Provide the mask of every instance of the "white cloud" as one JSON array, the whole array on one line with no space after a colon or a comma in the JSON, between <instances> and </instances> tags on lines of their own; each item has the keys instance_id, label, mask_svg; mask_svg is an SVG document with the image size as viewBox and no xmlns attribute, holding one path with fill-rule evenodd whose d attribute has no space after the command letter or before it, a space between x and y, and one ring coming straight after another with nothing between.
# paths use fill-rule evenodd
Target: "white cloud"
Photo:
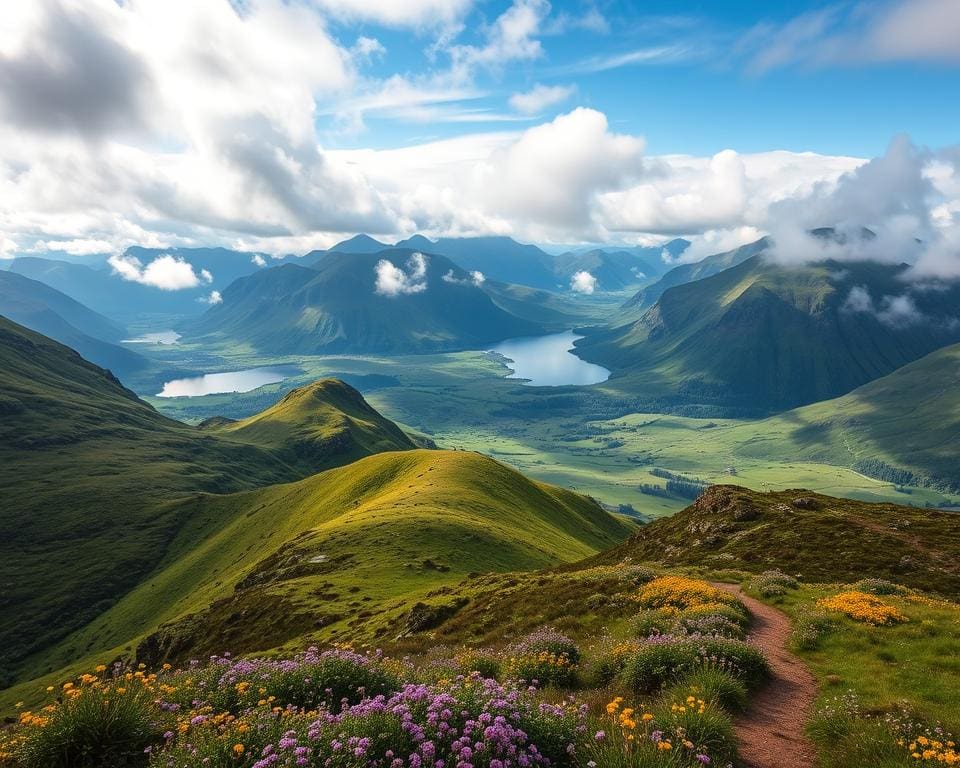
<instances>
[{"instance_id":1,"label":"white cloud","mask_svg":"<svg viewBox=\"0 0 960 768\"><path fill-rule=\"evenodd\" d=\"M251 262L257 266L262 267L266 266L266 260L259 254L253 254L251 258Z\"/></svg>"},{"instance_id":2,"label":"white cloud","mask_svg":"<svg viewBox=\"0 0 960 768\"><path fill-rule=\"evenodd\" d=\"M441 278L446 282L459 285L472 285L479 288L485 281L485 275L479 271L471 271L467 277L463 278L458 278L450 268Z\"/></svg>"},{"instance_id":3,"label":"white cloud","mask_svg":"<svg viewBox=\"0 0 960 768\"><path fill-rule=\"evenodd\" d=\"M18 247L16 242L11 239L4 237L0 234L0 259L11 259L15 257Z\"/></svg>"},{"instance_id":4,"label":"white cloud","mask_svg":"<svg viewBox=\"0 0 960 768\"><path fill-rule=\"evenodd\" d=\"M197 287L205 283L209 284L213 278L210 272L203 268L198 274L192 265L183 258L165 254L157 257L145 266L137 257L126 255L114 255L109 257L108 262L115 273L125 280L139 283L168 291L174 291Z\"/></svg>"},{"instance_id":5,"label":"white cloud","mask_svg":"<svg viewBox=\"0 0 960 768\"><path fill-rule=\"evenodd\" d=\"M198 301L212 306L220 304L223 302L222 294L216 290L212 290L208 296L199 298Z\"/></svg>"},{"instance_id":6,"label":"white cloud","mask_svg":"<svg viewBox=\"0 0 960 768\"><path fill-rule=\"evenodd\" d=\"M419 252L411 255L406 265L406 269L402 269L386 259L379 260L375 268L375 293L389 297L424 292L427 288L427 282L426 278L428 258Z\"/></svg>"},{"instance_id":7,"label":"white cloud","mask_svg":"<svg viewBox=\"0 0 960 768\"><path fill-rule=\"evenodd\" d=\"M928 319L918 308L913 298L907 293L900 295L892 296L888 295L881 298L878 305L875 304L866 286L854 286L850 290L841 308L842 310L855 313L864 313L873 315L883 324L896 328L901 328L924 322Z\"/></svg>"},{"instance_id":8,"label":"white cloud","mask_svg":"<svg viewBox=\"0 0 960 768\"><path fill-rule=\"evenodd\" d=\"M518 112L525 114L534 114L539 113L550 107L563 102L570 98L575 91L575 87L571 85L546 86L541 84L536 84L531 90L523 93L514 93L509 100L510 106Z\"/></svg>"},{"instance_id":9,"label":"white cloud","mask_svg":"<svg viewBox=\"0 0 960 768\"><path fill-rule=\"evenodd\" d=\"M80 256L107 253L113 249L113 244L107 240L99 239L84 239L80 238L69 240L38 240L29 251L33 252L58 251L67 254Z\"/></svg>"},{"instance_id":10,"label":"white cloud","mask_svg":"<svg viewBox=\"0 0 960 768\"><path fill-rule=\"evenodd\" d=\"M534 60L543 56L543 48L538 36L541 32L541 28L550 11L550 3L546 0L513 0L513 4L495 20L488 29L484 46L456 45L448 49L452 62L451 75L456 79L468 79L476 67L499 69L510 61Z\"/></svg>"},{"instance_id":11,"label":"white cloud","mask_svg":"<svg viewBox=\"0 0 960 768\"><path fill-rule=\"evenodd\" d=\"M868 13L864 7L835 5L802 14L781 25L762 23L753 28L739 43L738 49L748 57L748 67L757 74L789 65L813 67L906 61L960 62L960 20L956 0L888 0L870 7Z\"/></svg>"},{"instance_id":12,"label":"white cloud","mask_svg":"<svg viewBox=\"0 0 960 768\"><path fill-rule=\"evenodd\" d=\"M472 5L472 0L314 0L319 7L337 17L345 20L371 22L394 27L417 27L426 28L451 25L460 22Z\"/></svg>"},{"instance_id":13,"label":"white cloud","mask_svg":"<svg viewBox=\"0 0 960 768\"><path fill-rule=\"evenodd\" d=\"M584 270L575 273L572 277L570 283L570 289L575 292L583 294L590 295L595 292L597 285L597 280L592 274Z\"/></svg>"}]
</instances>

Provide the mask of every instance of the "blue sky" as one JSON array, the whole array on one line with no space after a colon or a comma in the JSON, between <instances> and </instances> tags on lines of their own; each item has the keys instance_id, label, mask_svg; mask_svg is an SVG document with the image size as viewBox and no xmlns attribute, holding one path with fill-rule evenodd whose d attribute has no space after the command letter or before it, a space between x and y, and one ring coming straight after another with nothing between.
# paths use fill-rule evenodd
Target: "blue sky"
<instances>
[{"instance_id":1,"label":"blue sky","mask_svg":"<svg viewBox=\"0 0 960 768\"><path fill-rule=\"evenodd\" d=\"M590 2L554 0L542 27L540 56L477 71L474 84L478 97L455 105L477 111L477 123L432 122L426 125L373 116L366 121L367 130L347 136L320 122L331 146L386 146L504 126L503 118L510 117L509 96L539 85L574 89L569 97L531 117L529 121L579 104L603 111L614 129L645 135L651 152L709 154L728 147L747 152L782 149L868 157L880 154L895 134L908 133L919 145L940 146L957 142L960 123L960 92L960 54L939 50L889 53L841 51L816 57L814 51L835 41L844 49L847 39L858 40L892 11L896 3L790 2ZM399 72L416 79L444 69L450 58L435 48L430 29L391 29L377 23L338 23L333 27L339 35L367 35L378 40L386 51L371 58L368 74L382 79ZM485 32L512 3L492 0L478 4L463 15L459 44L483 45ZM820 31L801 40L800 49L774 66L757 66L757 57L790 35L790 27L806 21ZM644 53L651 58L591 72L589 65Z\"/></svg>"},{"instance_id":2,"label":"blue sky","mask_svg":"<svg viewBox=\"0 0 960 768\"><path fill-rule=\"evenodd\" d=\"M395 241L419 232L431 236L508 235L527 242L649 244L680 235L693 240L692 255L721 251L765 234L842 223L890 233L890 243L937 242L937 274L960 272L960 0L703 1L626 0L35 0L6 4L0 18L0 259L39 253L73 257L120 253L131 245L160 248L218 245L277 254L309 252L360 232ZM128 279L145 279L150 267L127 266Z\"/></svg>"}]
</instances>

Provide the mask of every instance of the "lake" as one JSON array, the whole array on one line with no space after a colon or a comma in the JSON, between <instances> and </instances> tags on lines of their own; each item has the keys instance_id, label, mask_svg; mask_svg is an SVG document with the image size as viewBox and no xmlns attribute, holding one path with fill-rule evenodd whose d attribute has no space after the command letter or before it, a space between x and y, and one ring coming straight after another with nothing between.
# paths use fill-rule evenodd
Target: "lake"
<instances>
[{"instance_id":1,"label":"lake","mask_svg":"<svg viewBox=\"0 0 960 768\"><path fill-rule=\"evenodd\" d=\"M129 344L147 344L170 345L176 344L181 336L180 334L174 331L166 331L147 333L137 337L123 340L122 343Z\"/></svg>"},{"instance_id":2,"label":"lake","mask_svg":"<svg viewBox=\"0 0 960 768\"><path fill-rule=\"evenodd\" d=\"M526 379L524 385L535 386L589 385L607 381L611 372L601 366L584 361L572 353L574 341L582 337L571 331L549 335L509 339L500 343L491 350L509 359L508 367L513 371L507 378Z\"/></svg>"},{"instance_id":3,"label":"lake","mask_svg":"<svg viewBox=\"0 0 960 768\"><path fill-rule=\"evenodd\" d=\"M295 366L270 366L231 372L207 374L199 376L172 380L165 383L157 396L166 398L179 397L194 397L212 394L248 392L264 385L279 382L300 371Z\"/></svg>"}]
</instances>

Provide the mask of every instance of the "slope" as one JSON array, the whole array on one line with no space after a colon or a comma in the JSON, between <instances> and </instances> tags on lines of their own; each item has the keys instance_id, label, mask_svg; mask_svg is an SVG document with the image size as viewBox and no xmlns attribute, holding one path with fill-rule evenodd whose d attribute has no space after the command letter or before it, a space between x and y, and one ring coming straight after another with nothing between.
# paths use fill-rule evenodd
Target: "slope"
<instances>
[{"instance_id":1,"label":"slope","mask_svg":"<svg viewBox=\"0 0 960 768\"><path fill-rule=\"evenodd\" d=\"M622 321L637 319L644 310L654 305L667 290L673 287L709 277L738 264L764 251L770 245L767 237L726 252L710 255L697 262L679 265L668 271L656 282L638 291L623 307Z\"/></svg>"},{"instance_id":2,"label":"slope","mask_svg":"<svg viewBox=\"0 0 960 768\"><path fill-rule=\"evenodd\" d=\"M777 568L808 581L849 582L868 576L889 579L905 585L949 595L960 594L960 514L843 499L797 490L762 493L731 485L717 485L707 490L696 502L675 515L649 523L623 543L582 563L582 567L616 563L630 557L634 562L657 561L667 564L742 569L754 572Z\"/></svg>"},{"instance_id":3,"label":"slope","mask_svg":"<svg viewBox=\"0 0 960 768\"><path fill-rule=\"evenodd\" d=\"M164 418L123 386L113 376L55 342L0 317L0 488L5 502L0 507L0 580L6 587L0 609L0 669L10 675L27 656L38 653L99 614L155 567L186 520L176 502L199 492L226 493L300 478L306 473L340 463L378 446L405 447L396 427L374 415L346 389L338 397L351 399L351 414L338 415L333 405L311 420L309 428L330 435L326 451L298 456L298 466L286 463L286 451L252 443L268 431L271 418L283 419L282 413L266 417L256 431L223 437ZM319 402L328 386L314 392L296 413L312 417L309 405ZM362 438L354 439L354 416L364 414ZM282 427L292 433L298 428L287 419ZM337 438L337 430L352 436Z\"/></svg>"},{"instance_id":4,"label":"slope","mask_svg":"<svg viewBox=\"0 0 960 768\"><path fill-rule=\"evenodd\" d=\"M469 275L444 256L426 255L425 273L389 296L376 292L377 266L386 259L398 269L406 271L415 252L396 249L374 254L346 254L333 252L321 254L314 268L291 264L266 270L233 283L223 294L223 303L209 310L201 319L183 327L185 335L210 342L223 341L242 343L276 353L303 354L352 352L377 353L413 353L473 348L508 337L536 333L541 326L514 316L497 307L485 292L473 283Z\"/></svg>"},{"instance_id":5,"label":"slope","mask_svg":"<svg viewBox=\"0 0 960 768\"><path fill-rule=\"evenodd\" d=\"M785 267L756 256L714 276L670 289L637 322L578 342L579 354L621 372L620 387L629 388L629 376L656 373L676 385L678 394L688 402L725 406L745 414L758 414L836 397L960 338L960 324L955 322L955 308L960 297L960 286L952 285L938 291L926 291L900 279L907 265L884 265L866 262L840 264L829 262L801 267ZM889 308L899 306L910 309L901 313Z\"/></svg>"},{"instance_id":6,"label":"slope","mask_svg":"<svg viewBox=\"0 0 960 768\"><path fill-rule=\"evenodd\" d=\"M314 641L375 639L400 617L429 622L419 602L442 595L445 588L476 572L529 570L578 559L622 540L630 530L585 496L532 481L488 457L466 452L420 450L379 454L295 483L228 495L198 495L179 504L187 523L171 543L163 562L139 586L82 631L73 636L29 671L39 674L66 663L85 651L116 647L141 637L137 658L150 663L223 651L241 652L303 646Z\"/></svg>"},{"instance_id":7,"label":"slope","mask_svg":"<svg viewBox=\"0 0 960 768\"><path fill-rule=\"evenodd\" d=\"M232 437L267 449L290 465L309 472L326 465L335 457L338 463L348 463L359 458L380 452L412 449L417 446L397 425L385 418L369 405L357 390L336 379L324 379L289 392L281 401L264 411L241 421L227 422L206 431L226 437Z\"/></svg>"},{"instance_id":8,"label":"slope","mask_svg":"<svg viewBox=\"0 0 960 768\"><path fill-rule=\"evenodd\" d=\"M808 405L735 430L730 434L739 454L796 460L801 459L852 467L861 473L903 486L918 485L960 492L960 469L957 462L957 442L960 435L960 343L941 349L838 398Z\"/></svg>"},{"instance_id":9,"label":"slope","mask_svg":"<svg viewBox=\"0 0 960 768\"><path fill-rule=\"evenodd\" d=\"M56 340L76 350L85 358L122 376L146 368L149 364L146 358L112 342L119 342L125 335L123 328L64 294L40 282L10 271L0 271L0 314L22 325Z\"/></svg>"}]
</instances>

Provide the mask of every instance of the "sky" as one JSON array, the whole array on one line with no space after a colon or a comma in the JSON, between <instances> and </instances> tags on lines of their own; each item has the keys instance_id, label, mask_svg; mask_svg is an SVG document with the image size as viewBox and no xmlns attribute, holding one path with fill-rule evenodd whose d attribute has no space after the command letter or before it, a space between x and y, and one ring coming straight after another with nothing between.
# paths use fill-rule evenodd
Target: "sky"
<instances>
[{"instance_id":1,"label":"sky","mask_svg":"<svg viewBox=\"0 0 960 768\"><path fill-rule=\"evenodd\" d=\"M873 247L886 260L909 256L923 275L960 276L960 0L809 1L523 0L33 0L9 5L0 16L0 257L45 253L70 258L119 253L133 244L156 247L221 245L271 254L302 253L363 231L389 241L421 232L433 237L498 234L543 244L652 243L680 235L694 240L688 259L776 233L784 260L808 246L796 234L809 226L868 226L880 235Z\"/></svg>"}]
</instances>

